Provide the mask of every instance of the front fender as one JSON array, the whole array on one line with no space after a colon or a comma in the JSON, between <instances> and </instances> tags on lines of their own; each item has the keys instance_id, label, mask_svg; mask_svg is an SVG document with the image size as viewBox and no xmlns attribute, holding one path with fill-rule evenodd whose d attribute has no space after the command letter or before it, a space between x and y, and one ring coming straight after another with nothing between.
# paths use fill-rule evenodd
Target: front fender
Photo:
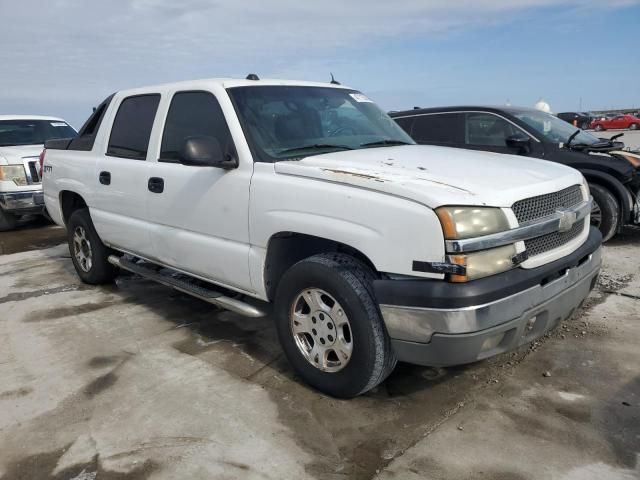
<instances>
[{"instance_id":1,"label":"front fender","mask_svg":"<svg viewBox=\"0 0 640 480\"><path fill-rule=\"evenodd\" d=\"M257 167L252 180L249 218L251 250L250 264L254 283L258 290L263 290L263 269L269 240L274 234L285 231L305 234L345 244L363 253L379 272L442 279L442 275L412 271L413 261L443 261L445 253L442 230L437 216L430 208L410 200L374 191L341 184L273 173Z\"/></svg>"}]
</instances>

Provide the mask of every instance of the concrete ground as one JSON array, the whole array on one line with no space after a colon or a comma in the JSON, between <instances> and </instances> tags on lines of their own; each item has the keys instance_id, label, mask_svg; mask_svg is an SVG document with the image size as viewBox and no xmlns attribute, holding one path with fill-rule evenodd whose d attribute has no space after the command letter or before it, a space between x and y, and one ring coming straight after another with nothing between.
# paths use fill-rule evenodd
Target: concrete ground
<instances>
[{"instance_id":1,"label":"concrete ground","mask_svg":"<svg viewBox=\"0 0 640 480\"><path fill-rule=\"evenodd\" d=\"M270 319L250 319L226 312L133 276L122 276L111 286L91 287L78 282L65 245L57 245L64 237L63 230L41 224L38 228L0 234L0 245L11 253L0 256L0 476L3 480L202 479L501 479L624 480L640 478L640 230L629 230L606 245L604 272L585 309L546 338L515 352L462 368L438 369L401 365L380 388L350 402L328 398L300 383L282 356Z\"/></svg>"},{"instance_id":2,"label":"concrete ground","mask_svg":"<svg viewBox=\"0 0 640 480\"><path fill-rule=\"evenodd\" d=\"M640 150L640 130L633 131L631 130L607 130L600 132L592 131L590 132L598 137L606 138L610 138L615 135L622 133L625 134L617 140L624 142L625 146L633 150Z\"/></svg>"}]
</instances>

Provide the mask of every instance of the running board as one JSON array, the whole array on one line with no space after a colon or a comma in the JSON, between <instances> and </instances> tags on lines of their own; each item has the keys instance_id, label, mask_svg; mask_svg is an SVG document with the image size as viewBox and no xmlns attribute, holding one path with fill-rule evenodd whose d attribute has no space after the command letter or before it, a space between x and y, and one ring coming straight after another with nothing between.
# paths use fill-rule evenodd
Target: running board
<instances>
[{"instance_id":1,"label":"running board","mask_svg":"<svg viewBox=\"0 0 640 480\"><path fill-rule=\"evenodd\" d=\"M108 260L112 265L139 275L145 278L175 289L181 292L195 297L224 309L250 317L262 317L266 315L264 311L255 306L240 300L226 296L222 293L212 288L208 288L187 280L160 273L150 267L136 263L115 255L109 255Z\"/></svg>"}]
</instances>

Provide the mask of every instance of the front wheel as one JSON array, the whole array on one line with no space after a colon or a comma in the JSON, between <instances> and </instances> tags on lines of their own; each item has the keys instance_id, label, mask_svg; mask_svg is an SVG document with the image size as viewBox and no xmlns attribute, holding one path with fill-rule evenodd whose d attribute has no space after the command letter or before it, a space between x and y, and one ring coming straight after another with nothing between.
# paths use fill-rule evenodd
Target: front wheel
<instances>
[{"instance_id":1,"label":"front wheel","mask_svg":"<svg viewBox=\"0 0 640 480\"><path fill-rule=\"evenodd\" d=\"M94 228L88 209L84 208L74 211L69 219L67 226L69 250L73 264L78 275L83 282L90 284L103 284L111 282L118 275L118 269L108 262L108 256L114 252L103 244Z\"/></svg>"},{"instance_id":2,"label":"front wheel","mask_svg":"<svg viewBox=\"0 0 640 480\"><path fill-rule=\"evenodd\" d=\"M604 130L604 127L601 125L596 125L595 128L596 131L600 132Z\"/></svg>"},{"instance_id":3,"label":"front wheel","mask_svg":"<svg viewBox=\"0 0 640 480\"><path fill-rule=\"evenodd\" d=\"M594 200L591 215L591 224L595 226L600 230L604 242L613 237L618 230L620 219L620 209L616 197L607 189L599 185L594 184L590 184L589 187Z\"/></svg>"},{"instance_id":4,"label":"front wheel","mask_svg":"<svg viewBox=\"0 0 640 480\"><path fill-rule=\"evenodd\" d=\"M373 277L371 270L353 257L336 252L316 255L298 262L285 273L278 287L275 306L278 335L287 358L304 381L321 391L335 397L350 398L368 391L383 381L395 367L396 358L372 291L371 281Z\"/></svg>"},{"instance_id":5,"label":"front wheel","mask_svg":"<svg viewBox=\"0 0 640 480\"><path fill-rule=\"evenodd\" d=\"M635 124L631 124L629 127L630 130L638 130L636 129L640 128L640 124L633 123Z\"/></svg>"}]
</instances>

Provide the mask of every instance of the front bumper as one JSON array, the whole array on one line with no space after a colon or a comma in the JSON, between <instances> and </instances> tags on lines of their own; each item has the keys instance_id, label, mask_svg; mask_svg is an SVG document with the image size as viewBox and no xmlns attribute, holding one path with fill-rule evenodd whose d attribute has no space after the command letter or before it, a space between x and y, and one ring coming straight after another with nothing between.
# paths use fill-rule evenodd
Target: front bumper
<instances>
[{"instance_id":1,"label":"front bumper","mask_svg":"<svg viewBox=\"0 0 640 480\"><path fill-rule=\"evenodd\" d=\"M394 280L378 281L373 284L380 303L380 308L396 354L400 361L429 366L449 366L474 362L515 348L538 338L574 313L581 305L595 284L601 264L600 235L596 228L591 228L589 237L583 245L569 256L535 269L518 269L466 284L458 284L428 280L415 280L405 295L399 293L398 286L389 282L412 282Z\"/></svg>"},{"instance_id":2,"label":"front bumper","mask_svg":"<svg viewBox=\"0 0 640 480\"><path fill-rule=\"evenodd\" d=\"M23 214L42 213L45 209L43 190L38 190L0 193L0 207L4 211L17 214Z\"/></svg>"}]
</instances>

